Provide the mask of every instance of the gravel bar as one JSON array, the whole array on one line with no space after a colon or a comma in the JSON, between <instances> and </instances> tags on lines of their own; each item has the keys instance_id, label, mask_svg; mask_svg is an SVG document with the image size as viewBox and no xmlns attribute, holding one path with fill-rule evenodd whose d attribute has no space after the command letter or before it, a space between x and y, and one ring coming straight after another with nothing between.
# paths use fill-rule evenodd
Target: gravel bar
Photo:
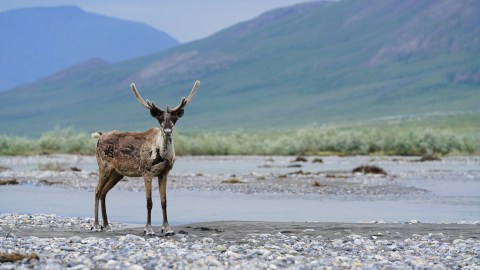
<instances>
[{"instance_id":1,"label":"gravel bar","mask_svg":"<svg viewBox=\"0 0 480 270\"><path fill-rule=\"evenodd\" d=\"M0 217L0 253L38 254L39 259L25 259L13 263L7 262L0 265L0 270L7 269L186 269L480 269L480 224L443 224L421 223L417 221L406 223L296 223L223 221L175 226L176 235L171 237L155 236L142 236L143 228L113 223L114 232L90 232L92 219L70 218L42 214L30 215L7 214L3 213ZM160 227L153 227L156 232L160 232Z\"/></svg>"}]
</instances>

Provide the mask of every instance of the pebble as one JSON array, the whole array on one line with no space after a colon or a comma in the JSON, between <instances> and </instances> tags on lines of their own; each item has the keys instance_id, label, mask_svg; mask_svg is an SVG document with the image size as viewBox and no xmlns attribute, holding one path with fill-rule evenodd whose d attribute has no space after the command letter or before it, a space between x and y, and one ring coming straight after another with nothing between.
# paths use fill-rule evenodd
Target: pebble
<instances>
[{"instance_id":1,"label":"pebble","mask_svg":"<svg viewBox=\"0 0 480 270\"><path fill-rule=\"evenodd\" d=\"M13 263L4 263L0 265L0 270L21 269L71 269L75 270L86 269L128 269L132 270L157 269L290 269L403 269L407 266L411 269L480 269L480 239L451 239L441 234L411 235L407 238L397 237L388 240L380 239L372 239L370 234L360 235L347 232L335 234L334 238L322 237L320 230L316 236L311 231L288 235L276 232L249 235L242 241L234 244L218 236L200 238L189 235L171 238L159 237L143 237L129 234L104 238L72 236L68 238L57 237L51 238L4 236L5 232L0 230L0 252L18 252L24 254L37 253L41 260L25 260ZM91 219L67 218L50 215L27 215L1 214L0 225L16 224L22 228L41 226L46 222L58 229L83 228L86 223L91 223Z\"/></svg>"}]
</instances>

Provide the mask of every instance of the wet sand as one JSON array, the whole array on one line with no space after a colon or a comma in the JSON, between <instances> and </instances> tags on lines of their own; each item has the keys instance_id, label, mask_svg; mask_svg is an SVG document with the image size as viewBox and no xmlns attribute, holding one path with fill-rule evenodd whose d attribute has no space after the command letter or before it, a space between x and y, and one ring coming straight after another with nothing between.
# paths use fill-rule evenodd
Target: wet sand
<instances>
[{"instance_id":1,"label":"wet sand","mask_svg":"<svg viewBox=\"0 0 480 270\"><path fill-rule=\"evenodd\" d=\"M285 222L220 221L197 223L173 227L177 237L183 234L189 236L188 241L193 242L203 238L208 237L223 241L242 243L251 235L259 234L290 234L300 237L305 235L310 236L321 236L328 239L333 239L348 235L354 234L377 239L394 240L402 240L411 238L415 235L441 234L443 240L450 239L480 239L480 224L465 224L403 223L380 223L375 224L363 223L349 223ZM21 229L14 234L21 237L33 236L43 238L61 237L66 238L74 236L86 237L110 238L122 236L129 234L140 236L147 238L156 237L167 237L160 235L161 228L154 225L154 230L159 235L155 236L143 236L143 227L131 227L119 229L109 232L97 232L85 230L66 229L62 231L49 228L33 227Z\"/></svg>"}]
</instances>

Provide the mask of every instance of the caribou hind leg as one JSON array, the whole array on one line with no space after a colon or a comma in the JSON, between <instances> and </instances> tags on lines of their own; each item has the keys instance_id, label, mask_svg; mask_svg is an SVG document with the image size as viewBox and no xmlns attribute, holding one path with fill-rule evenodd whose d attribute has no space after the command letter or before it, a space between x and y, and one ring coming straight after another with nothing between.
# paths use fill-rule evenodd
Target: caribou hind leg
<instances>
[{"instance_id":1,"label":"caribou hind leg","mask_svg":"<svg viewBox=\"0 0 480 270\"><path fill-rule=\"evenodd\" d=\"M107 231L111 231L112 229L108 222L107 214L106 209L106 196L109 191L123 178L123 175L121 175L115 172L112 172L109 177L100 194L101 205L102 209L103 229Z\"/></svg>"},{"instance_id":2,"label":"caribou hind leg","mask_svg":"<svg viewBox=\"0 0 480 270\"><path fill-rule=\"evenodd\" d=\"M102 189L103 189L109 177L110 173L106 173L101 170L100 169L99 176L99 181L96 188L95 194L95 198L94 219L94 223L91 229L92 230L96 231L100 231L103 229L102 228L99 223L98 216L99 203Z\"/></svg>"}]
</instances>

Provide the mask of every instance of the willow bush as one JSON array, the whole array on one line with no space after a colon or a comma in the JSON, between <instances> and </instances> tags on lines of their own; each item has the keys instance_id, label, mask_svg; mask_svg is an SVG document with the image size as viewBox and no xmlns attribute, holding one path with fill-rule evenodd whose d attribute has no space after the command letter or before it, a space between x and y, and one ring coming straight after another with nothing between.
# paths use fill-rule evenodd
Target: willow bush
<instances>
[{"instance_id":1,"label":"willow bush","mask_svg":"<svg viewBox=\"0 0 480 270\"><path fill-rule=\"evenodd\" d=\"M55 129L55 130L43 133L41 137L36 139L31 139L23 137L13 136L0 136L0 155L19 155L42 154L64 153L79 154L94 154L96 142L91 137L89 134L82 132L77 132L70 128L66 129Z\"/></svg>"},{"instance_id":2,"label":"willow bush","mask_svg":"<svg viewBox=\"0 0 480 270\"><path fill-rule=\"evenodd\" d=\"M292 132L252 133L203 133L191 135L177 135L175 145L178 155L196 155L200 154L217 155L305 155L330 154L360 155L377 154L402 155L448 154L453 153L472 154L480 152L480 136L457 134L451 131L416 128L392 128L388 129L382 128L336 128L327 127L323 128L307 128Z\"/></svg>"},{"instance_id":3,"label":"willow bush","mask_svg":"<svg viewBox=\"0 0 480 270\"><path fill-rule=\"evenodd\" d=\"M373 128L359 127L346 127L342 128L326 127L317 128L305 128L290 132L285 131L263 132L256 133L246 132L215 133L175 134L175 147L177 155L317 155L332 154L355 155L381 154L392 155L415 155L436 154L443 155L455 153L460 154L480 154L480 133L462 134L450 130L397 127L377 127ZM30 139L22 137L6 136L0 136L0 155L23 155L45 153L59 153L94 154L96 141L89 134L82 132L77 132L72 129L58 129L45 133L39 139Z\"/></svg>"}]
</instances>

